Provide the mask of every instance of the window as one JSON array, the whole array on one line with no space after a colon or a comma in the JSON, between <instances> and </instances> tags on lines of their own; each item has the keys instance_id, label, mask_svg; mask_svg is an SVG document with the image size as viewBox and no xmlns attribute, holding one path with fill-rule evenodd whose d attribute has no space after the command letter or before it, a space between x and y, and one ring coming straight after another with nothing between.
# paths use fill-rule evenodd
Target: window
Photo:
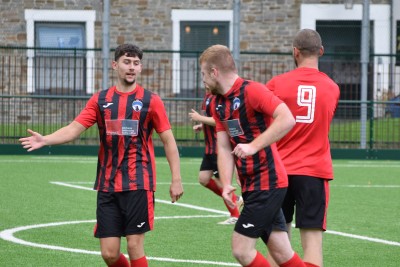
<instances>
[{"instance_id":1,"label":"window","mask_svg":"<svg viewBox=\"0 0 400 267\"><path fill-rule=\"evenodd\" d=\"M94 92L94 50L85 50L94 48L94 31L95 11L69 10L25 10L25 17L27 24L27 45L29 49L27 53L28 59L28 66L27 70L28 74L27 89L29 93L39 92L53 94L90 94Z\"/></svg>"},{"instance_id":2,"label":"window","mask_svg":"<svg viewBox=\"0 0 400 267\"><path fill-rule=\"evenodd\" d=\"M397 25L396 30L397 28L396 35L396 46L395 53L397 54L396 59L396 66L400 66L400 21L397 21Z\"/></svg>"},{"instance_id":3,"label":"window","mask_svg":"<svg viewBox=\"0 0 400 267\"><path fill-rule=\"evenodd\" d=\"M361 43L361 25L363 10L363 4L354 4L351 9L346 9L344 4L301 4L301 19L300 28L308 28L320 31L325 49L325 53L347 52L360 51ZM361 91L360 78L361 78L360 63L360 56L354 58L354 61L345 63L345 61L329 64L329 57L326 55L320 59L320 68L329 75L339 84L341 92L341 99L360 100ZM390 13L390 6L382 4L372 4L370 7L370 49L371 53L380 54L390 54L390 20L388 20ZM369 80L368 99L379 98L383 91L381 88L388 88L389 80L389 73L383 75L378 72L379 64L389 65L389 57L374 57L368 71L373 74L368 76ZM339 117L341 113L339 109L337 113ZM374 82L379 79L380 83ZM353 113L357 115L358 110Z\"/></svg>"},{"instance_id":4,"label":"window","mask_svg":"<svg viewBox=\"0 0 400 267\"><path fill-rule=\"evenodd\" d=\"M183 54L174 53L173 64L173 69L178 71L174 71L173 84L173 93L188 97L197 96L197 92L201 89L201 97L203 94L203 87L201 83L200 71L198 67L198 59L199 53L209 46L217 43L232 47L233 14L233 10L172 10L173 32L173 50L178 51L183 51Z\"/></svg>"},{"instance_id":5,"label":"window","mask_svg":"<svg viewBox=\"0 0 400 267\"><path fill-rule=\"evenodd\" d=\"M80 95L86 93L85 90L86 79L85 75L86 71L85 66L86 65L85 50L78 50L86 47L85 40L85 28L83 23L63 23L35 22L35 53L34 66L35 92L43 94L67 94Z\"/></svg>"},{"instance_id":6,"label":"window","mask_svg":"<svg viewBox=\"0 0 400 267\"><path fill-rule=\"evenodd\" d=\"M211 45L220 44L228 46L229 44L229 22L207 22L186 21L181 22L180 33L181 38L180 45L181 54L180 63L180 82L181 86L180 91L180 95L184 97L203 97L204 91L201 85L202 84L200 72L198 65L198 59L202 51Z\"/></svg>"}]
</instances>

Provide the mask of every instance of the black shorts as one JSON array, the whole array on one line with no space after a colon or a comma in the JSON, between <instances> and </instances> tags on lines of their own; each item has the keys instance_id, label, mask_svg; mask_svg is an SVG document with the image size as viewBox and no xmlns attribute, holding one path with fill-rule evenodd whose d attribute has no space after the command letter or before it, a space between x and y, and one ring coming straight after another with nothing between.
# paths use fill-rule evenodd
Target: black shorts
<instances>
[{"instance_id":1,"label":"black shorts","mask_svg":"<svg viewBox=\"0 0 400 267\"><path fill-rule=\"evenodd\" d=\"M118 192L116 193L99 191L97 195L97 212L96 210L97 224L94 233L95 237L99 238L114 237L119 237L134 234L141 234L153 229L154 219L154 192L143 190L136 190L134 191Z\"/></svg>"},{"instance_id":2,"label":"black shorts","mask_svg":"<svg viewBox=\"0 0 400 267\"><path fill-rule=\"evenodd\" d=\"M326 218L329 199L329 180L315 177L298 175L288 175L289 182L289 186L282 208L286 220L289 224L293 221L294 211L295 215L296 228L316 228L326 230Z\"/></svg>"},{"instance_id":3,"label":"black shorts","mask_svg":"<svg viewBox=\"0 0 400 267\"><path fill-rule=\"evenodd\" d=\"M278 189L260 191L254 191L244 192L242 196L245 203L237 222L235 226L235 231L245 236L253 238L257 238L261 237L264 243L267 244L269 236L273 230L287 231L286 224L281 208L286 192L286 188Z\"/></svg>"},{"instance_id":4,"label":"black shorts","mask_svg":"<svg viewBox=\"0 0 400 267\"><path fill-rule=\"evenodd\" d=\"M200 171L207 171L212 170L215 177L218 178L219 178L217 162L217 155L215 154L204 154L202 162L200 167Z\"/></svg>"}]
</instances>

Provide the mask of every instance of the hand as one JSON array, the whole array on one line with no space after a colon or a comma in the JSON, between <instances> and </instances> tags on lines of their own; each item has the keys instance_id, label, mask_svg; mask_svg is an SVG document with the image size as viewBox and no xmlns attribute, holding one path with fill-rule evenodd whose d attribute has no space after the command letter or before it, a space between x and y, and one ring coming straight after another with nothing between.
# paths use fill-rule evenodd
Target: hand
<instances>
[{"instance_id":1,"label":"hand","mask_svg":"<svg viewBox=\"0 0 400 267\"><path fill-rule=\"evenodd\" d=\"M193 131L194 129L195 133L200 133L198 132L202 131L203 125L201 124L197 124L193 126Z\"/></svg>"},{"instance_id":2,"label":"hand","mask_svg":"<svg viewBox=\"0 0 400 267\"><path fill-rule=\"evenodd\" d=\"M170 195L172 203L174 203L179 200L182 196L184 192L183 190L183 186L182 185L181 180L177 181L172 181L170 188Z\"/></svg>"},{"instance_id":3,"label":"hand","mask_svg":"<svg viewBox=\"0 0 400 267\"><path fill-rule=\"evenodd\" d=\"M28 133L32 135L31 136L22 138L19 139L19 141L25 150L26 148L28 152L38 149L44 146L46 144L42 135L29 129L28 128Z\"/></svg>"},{"instance_id":4,"label":"hand","mask_svg":"<svg viewBox=\"0 0 400 267\"><path fill-rule=\"evenodd\" d=\"M232 195L236 188L231 185L227 185L223 187L222 196L227 205L231 208L233 208L237 205L232 201Z\"/></svg>"},{"instance_id":5,"label":"hand","mask_svg":"<svg viewBox=\"0 0 400 267\"><path fill-rule=\"evenodd\" d=\"M191 112L188 113L191 120L192 121L199 121L199 119L201 116L196 110L192 109L191 108Z\"/></svg>"},{"instance_id":6,"label":"hand","mask_svg":"<svg viewBox=\"0 0 400 267\"><path fill-rule=\"evenodd\" d=\"M231 153L236 156L240 158L245 158L248 156L255 155L253 154L257 153L257 150L254 148L249 144L238 144Z\"/></svg>"}]
</instances>

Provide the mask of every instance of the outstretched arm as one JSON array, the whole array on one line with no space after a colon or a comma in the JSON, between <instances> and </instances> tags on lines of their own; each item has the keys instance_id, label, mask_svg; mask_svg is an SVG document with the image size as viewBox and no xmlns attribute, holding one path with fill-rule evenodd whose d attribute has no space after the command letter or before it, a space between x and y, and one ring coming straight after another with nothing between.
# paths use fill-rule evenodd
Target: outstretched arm
<instances>
[{"instance_id":1,"label":"outstretched arm","mask_svg":"<svg viewBox=\"0 0 400 267\"><path fill-rule=\"evenodd\" d=\"M183 188L181 179L180 168L180 161L179 154L176 142L172 132L172 130L167 130L159 134L160 138L163 143L167 159L171 170L172 178L170 189L170 193L171 199L173 203L179 200L179 199L183 194Z\"/></svg>"},{"instance_id":2,"label":"outstretched arm","mask_svg":"<svg viewBox=\"0 0 400 267\"><path fill-rule=\"evenodd\" d=\"M29 152L40 148L47 145L55 145L67 143L79 137L81 133L87 129L82 125L74 120L68 125L56 131L51 134L43 136L40 134L30 129L27 130L31 136L20 138L19 141L23 147Z\"/></svg>"}]
</instances>

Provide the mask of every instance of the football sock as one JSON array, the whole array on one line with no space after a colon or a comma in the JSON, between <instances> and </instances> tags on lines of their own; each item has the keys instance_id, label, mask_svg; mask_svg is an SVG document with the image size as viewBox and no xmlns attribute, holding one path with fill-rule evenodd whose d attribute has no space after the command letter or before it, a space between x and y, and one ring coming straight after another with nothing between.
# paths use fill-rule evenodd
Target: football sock
<instances>
[{"instance_id":1,"label":"football sock","mask_svg":"<svg viewBox=\"0 0 400 267\"><path fill-rule=\"evenodd\" d=\"M131 267L148 267L148 263L146 257L147 256L142 256L144 257L135 260L131 260L130 263L131 263Z\"/></svg>"},{"instance_id":2,"label":"football sock","mask_svg":"<svg viewBox=\"0 0 400 267\"><path fill-rule=\"evenodd\" d=\"M279 265L281 267L306 267L305 263L302 260L298 255L297 253L294 253L293 257L288 261L284 263Z\"/></svg>"},{"instance_id":3,"label":"football sock","mask_svg":"<svg viewBox=\"0 0 400 267\"><path fill-rule=\"evenodd\" d=\"M270 265L266 259L264 258L262 254L257 251L256 258L255 256L254 260L248 265L244 267L270 267Z\"/></svg>"},{"instance_id":4,"label":"football sock","mask_svg":"<svg viewBox=\"0 0 400 267\"><path fill-rule=\"evenodd\" d=\"M221 196L222 195L221 188L219 188L217 184L214 180L215 179L210 179L208 183L205 187L209 189L219 196Z\"/></svg>"},{"instance_id":5,"label":"football sock","mask_svg":"<svg viewBox=\"0 0 400 267\"><path fill-rule=\"evenodd\" d=\"M230 212L230 216L233 217L234 217L238 218L240 214L239 211L238 207L236 206L233 208L229 207L225 201L224 202L224 203L229 211ZM232 195L232 199L233 203L237 204L236 203L237 197L233 192Z\"/></svg>"},{"instance_id":6,"label":"football sock","mask_svg":"<svg viewBox=\"0 0 400 267\"><path fill-rule=\"evenodd\" d=\"M127 259L123 253L120 253L120 255L117 261L111 265L109 266L114 267L129 267L130 265Z\"/></svg>"},{"instance_id":7,"label":"football sock","mask_svg":"<svg viewBox=\"0 0 400 267\"><path fill-rule=\"evenodd\" d=\"M307 267L321 267L319 266L308 262L304 262L306 266Z\"/></svg>"}]
</instances>

